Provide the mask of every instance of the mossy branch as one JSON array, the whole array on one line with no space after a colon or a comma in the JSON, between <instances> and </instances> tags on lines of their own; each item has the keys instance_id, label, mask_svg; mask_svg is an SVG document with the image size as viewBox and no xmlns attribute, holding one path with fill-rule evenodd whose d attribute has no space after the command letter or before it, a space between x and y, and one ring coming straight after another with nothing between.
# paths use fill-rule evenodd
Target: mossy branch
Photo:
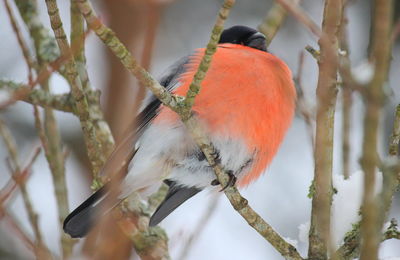
<instances>
[{"instance_id":1,"label":"mossy branch","mask_svg":"<svg viewBox=\"0 0 400 260\"><path fill-rule=\"evenodd\" d=\"M91 112L86 95L83 90L81 80L77 71L74 57L64 31L62 22L59 13L56 1L54 0L46 0L47 7L51 25L62 56L66 56L68 59L65 65L67 79L71 87L72 96L74 97L77 114L80 121L85 142L94 175L97 176L101 168L104 164L107 158L107 155L112 152L107 150L105 154L102 150L101 143L98 139L96 133L96 128L94 124L94 120L90 112Z\"/></svg>"},{"instance_id":2,"label":"mossy branch","mask_svg":"<svg viewBox=\"0 0 400 260\"><path fill-rule=\"evenodd\" d=\"M222 32L224 27L224 23L228 16L231 8L234 4L236 0L225 0L220 10L215 24L212 30L211 36L208 44L204 54L201 60L198 68L190 85L185 98L183 102L183 106L179 114L182 118L184 120L189 117L194 103L195 102L195 98L201 89L201 84L211 64L212 56L216 52L218 43Z\"/></svg>"},{"instance_id":3,"label":"mossy branch","mask_svg":"<svg viewBox=\"0 0 400 260\"><path fill-rule=\"evenodd\" d=\"M60 135L52 107L44 107L44 136L41 140L45 149L45 155L50 167L55 189L55 194L57 202L59 222L61 226L64 219L69 212L68 197L65 179L65 164ZM49 36L48 32L42 24L39 17L36 2L31 0L24 1L16 0L16 4L33 40L34 43L38 66L35 68L37 75L40 75L42 70L47 70L48 63L58 59L59 54L53 38ZM63 256L67 258L72 252L72 242L65 234L61 234L61 243L63 251ZM49 92L49 84L47 78L39 83L45 92Z\"/></svg>"}]
</instances>

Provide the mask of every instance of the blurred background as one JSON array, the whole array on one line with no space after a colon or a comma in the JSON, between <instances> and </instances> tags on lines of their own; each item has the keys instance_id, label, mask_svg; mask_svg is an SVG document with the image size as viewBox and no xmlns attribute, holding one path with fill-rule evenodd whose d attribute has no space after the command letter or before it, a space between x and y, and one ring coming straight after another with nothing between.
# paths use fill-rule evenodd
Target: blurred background
<instances>
[{"instance_id":1,"label":"blurred background","mask_svg":"<svg viewBox=\"0 0 400 260\"><path fill-rule=\"evenodd\" d=\"M105 24L111 27L137 58L152 74L158 76L177 59L207 44L212 26L222 1L212 0L104 0L92 1L97 12ZM161 225L168 233L171 259L254 259L283 259L280 255L235 212L224 196L202 192L176 210ZM312 201L307 197L313 174L313 152L309 131L302 116L298 113L276 157L262 178L243 191L251 206L284 237L296 245L302 255L306 255L308 228ZM101 100L105 116L117 141L134 117L144 93L134 78L129 74L103 45L91 32L86 41L87 65L92 86L102 91ZM362 191L362 177L358 160L361 154L363 102L356 93L353 97L350 138L351 145L350 162L350 171L353 175L348 181L344 181L341 155L342 103L338 101L335 126L334 183L338 191L333 206L335 242L339 243L345 234L357 220ZM64 144L70 151L66 164L66 174L69 193L70 209L76 208L90 193L91 177L79 122L77 118L67 113L56 112ZM46 159L42 152L33 166L27 185L35 209L39 214L39 223L44 235L44 241L51 251L59 254L60 249L56 205L51 177ZM355 75L363 79L367 65L370 18L370 2L366 0L352 0L347 8L350 54ZM289 15L269 47L269 51L287 62L295 77L298 70L300 54L306 45L318 48L317 39L299 22ZM0 9L0 78L23 82L27 79L26 66L3 5ZM31 105L20 102L0 111L2 117L16 138L22 161L30 156L32 148L39 144ZM398 40L394 46L385 110L385 118L382 122L381 151L385 155L395 107L400 101L400 46ZM237 1L226 23L226 27L239 24L258 28L274 1L245 0ZM8 224L0 220L0 259L29 259L33 257L10 229ZM316 61L310 54L305 52L302 77L305 105L313 113L316 101L315 90L317 84L318 68ZM17 192L7 206L29 235L33 234L20 196ZM317 24L321 24L323 9L323 0L302 0L302 6ZM379 255L383 258L400 256L400 241L390 240L382 244ZM6 183L10 176L5 163L7 151L0 141L0 188ZM62 77L54 74L50 81L53 93L65 93L69 91L69 86ZM69 1L58 1L65 28L69 36ZM38 1L42 22L51 29L44 1ZM397 195L393 203L390 217L400 217L400 200ZM188 240L195 237L187 254L182 256ZM206 212L210 215L206 223L202 220ZM23 30L24 39L30 39L27 31ZM76 253L80 250L81 243L75 246ZM22 20L17 16L19 24L23 25ZM196 228L201 220L201 229Z\"/></svg>"}]
</instances>

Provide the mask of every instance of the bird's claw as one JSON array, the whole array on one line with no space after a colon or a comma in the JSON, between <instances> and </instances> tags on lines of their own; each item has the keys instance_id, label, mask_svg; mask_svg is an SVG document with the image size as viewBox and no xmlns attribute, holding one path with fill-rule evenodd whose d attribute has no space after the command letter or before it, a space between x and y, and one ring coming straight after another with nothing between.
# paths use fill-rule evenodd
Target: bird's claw
<instances>
[{"instance_id":1,"label":"bird's claw","mask_svg":"<svg viewBox=\"0 0 400 260\"><path fill-rule=\"evenodd\" d=\"M237 178L232 172L233 171L228 171L227 173L229 177L229 181L227 183L220 191L221 192L225 190L226 188L234 186L236 184ZM220 185L220 181L219 183L218 179L214 179L211 183L212 186Z\"/></svg>"}]
</instances>

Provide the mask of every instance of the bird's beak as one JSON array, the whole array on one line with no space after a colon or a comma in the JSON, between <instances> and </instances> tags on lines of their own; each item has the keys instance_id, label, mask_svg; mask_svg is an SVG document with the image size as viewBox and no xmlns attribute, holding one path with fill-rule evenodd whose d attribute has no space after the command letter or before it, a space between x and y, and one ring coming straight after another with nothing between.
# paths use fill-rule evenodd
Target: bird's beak
<instances>
[{"instance_id":1,"label":"bird's beak","mask_svg":"<svg viewBox=\"0 0 400 260\"><path fill-rule=\"evenodd\" d=\"M249 37L245 43L245 45L253 48L258 49L262 51L267 51L266 46L266 39L265 35L259 32L258 32Z\"/></svg>"}]
</instances>

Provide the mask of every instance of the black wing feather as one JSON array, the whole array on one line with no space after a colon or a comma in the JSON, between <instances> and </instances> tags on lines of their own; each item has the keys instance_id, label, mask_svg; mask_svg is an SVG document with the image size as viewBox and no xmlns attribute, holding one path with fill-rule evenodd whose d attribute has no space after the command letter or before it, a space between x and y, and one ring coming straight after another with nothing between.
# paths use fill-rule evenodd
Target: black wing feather
<instances>
[{"instance_id":1,"label":"black wing feather","mask_svg":"<svg viewBox=\"0 0 400 260\"><path fill-rule=\"evenodd\" d=\"M150 219L149 226L154 226L158 224L173 211L187 200L202 190L194 187L185 187L178 185L174 182L166 179L165 183L170 186L167 194L163 202L159 206L154 213Z\"/></svg>"},{"instance_id":2,"label":"black wing feather","mask_svg":"<svg viewBox=\"0 0 400 260\"><path fill-rule=\"evenodd\" d=\"M107 184L102 187L94 193L78 207L74 211L70 213L64 221L63 226L64 232L68 233L73 238L81 237L85 236L92 226L93 222L93 218L98 214L94 211L98 208L94 206L97 202L104 198L107 192Z\"/></svg>"}]
</instances>

